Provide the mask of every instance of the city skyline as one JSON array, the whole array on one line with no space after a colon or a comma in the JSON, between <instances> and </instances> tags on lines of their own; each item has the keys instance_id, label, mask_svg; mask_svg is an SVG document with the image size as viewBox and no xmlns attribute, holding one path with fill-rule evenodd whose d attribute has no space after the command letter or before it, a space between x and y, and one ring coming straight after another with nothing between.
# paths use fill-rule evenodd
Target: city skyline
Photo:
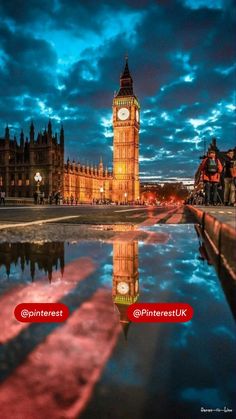
<instances>
[{"instance_id":1,"label":"city skyline","mask_svg":"<svg viewBox=\"0 0 236 419\"><path fill-rule=\"evenodd\" d=\"M234 84L235 61L233 34L235 15L232 2L197 0L146 2L113 2L97 4L93 2L55 1L50 4L35 0L27 7L18 8L10 1L0 6L2 24L0 32L1 47L0 52L0 124L2 137L6 123L11 129L11 137L15 134L19 137L21 127L28 134L29 123L33 119L37 131L44 128L50 118L57 132L62 122L65 130L65 158L96 163L102 153L105 166L112 167L112 102L114 93L119 87L119 78L124 66L124 57L128 52L130 69L134 82L134 91L141 103L140 158L140 180L187 179L193 176L204 148L204 141L209 144L213 136L217 138L219 149L234 147L233 141L235 130L234 113L235 109Z\"/></svg>"}]
</instances>

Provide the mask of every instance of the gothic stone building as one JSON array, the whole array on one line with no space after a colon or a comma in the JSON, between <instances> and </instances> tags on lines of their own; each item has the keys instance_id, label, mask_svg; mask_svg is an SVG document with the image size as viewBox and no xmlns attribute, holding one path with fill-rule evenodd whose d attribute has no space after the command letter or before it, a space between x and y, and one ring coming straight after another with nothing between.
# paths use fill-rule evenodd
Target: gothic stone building
<instances>
[{"instance_id":1,"label":"gothic stone building","mask_svg":"<svg viewBox=\"0 0 236 419\"><path fill-rule=\"evenodd\" d=\"M134 202L139 200L139 147L140 107L139 102L133 91L133 81L129 70L127 57L124 70L120 78L120 87L113 100L113 126L114 130L113 153L113 174L103 167L102 159L98 166L90 166L69 161L64 164L64 131L61 127L59 138L52 133L52 126L50 120L46 129L35 138L34 126L31 122L30 131L30 138L25 138L21 131L20 144L14 139L10 138L9 127L6 128L4 138L0 138L0 189L5 190L7 197L32 197L36 189L35 174L40 171L42 178L39 190L45 193L45 197L58 192L66 199L72 198L80 202L90 203L96 200L111 200L118 203Z\"/></svg>"},{"instance_id":2,"label":"gothic stone building","mask_svg":"<svg viewBox=\"0 0 236 419\"><path fill-rule=\"evenodd\" d=\"M15 138L11 140L8 126L5 130L5 137L0 139L0 189L5 191L7 197L32 197L36 188L36 184L34 177L37 172L40 172L42 179L41 189L47 196L54 191L62 190L63 185L64 163L64 135L63 128L61 129L59 142L56 134L54 137L50 120L48 124L48 129L38 135L35 140L34 126L31 122L30 131L30 138L24 138L24 134L22 130L20 137L20 145Z\"/></svg>"}]
</instances>

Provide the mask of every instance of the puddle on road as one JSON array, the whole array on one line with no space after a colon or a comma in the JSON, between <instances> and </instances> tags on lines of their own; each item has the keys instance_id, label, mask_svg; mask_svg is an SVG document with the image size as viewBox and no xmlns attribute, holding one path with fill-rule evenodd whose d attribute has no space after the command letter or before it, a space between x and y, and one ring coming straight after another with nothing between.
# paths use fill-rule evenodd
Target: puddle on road
<instances>
[{"instance_id":1,"label":"puddle on road","mask_svg":"<svg viewBox=\"0 0 236 419\"><path fill-rule=\"evenodd\" d=\"M76 398L83 397L83 392L78 388L81 384L78 380L79 359L85 355L80 352L88 332L90 343L86 350L92 354L83 367L91 370L83 383L83 388L90 385L91 400L84 399L82 418L87 419L96 417L133 419L154 417L167 418L200 418L202 408L232 408L235 376L235 323L220 283L212 266L203 260L201 248L193 225L157 225L142 229L151 237L155 234L156 240L139 240L132 236L127 240L117 239L112 242L103 241L11 243L0 243L0 301L6 332L0 348L0 360L5 359L2 375L3 385L11 379L9 386L14 387L14 376L21 365L33 369L41 389L41 363L42 350L49 354L54 372L53 385L49 382L42 387L41 393L47 392L47 402L50 410L50 392L53 398L51 418L55 408L55 392L60 394L59 408L76 412ZM71 314L66 331L67 341L59 343L66 355L70 347L76 344L70 358L76 362L64 366L57 358L58 347L50 343L65 325L40 325L38 329L25 324L17 329L13 318L6 322L6 311L10 304L30 301L61 301L69 306ZM186 302L194 308L194 316L191 322L181 324L129 323L125 313L127 305L136 302ZM83 313L94 305L98 294L105 305L101 321L97 315ZM98 359L93 366L98 341L101 342L100 356L108 350L107 358L100 365ZM61 375L74 396L67 400L61 383ZM104 333L112 316L111 312L115 317L115 324L109 330L110 338L106 341ZM119 291L119 282L128 282L128 292L125 298ZM32 397L37 408L37 396L24 394L29 405ZM97 376L95 381L92 372L97 368ZM116 326L121 319L121 326L116 333ZM8 403L13 403L7 389ZM79 325L81 315L84 320L83 326ZM7 357L7 350L11 351L11 357ZM93 388L93 380L98 383ZM107 296L100 297L103 291ZM42 347L40 356L38 346ZM111 341L115 344L109 348ZM30 362L31 352L34 356ZM69 327L73 319L73 327Z\"/></svg>"}]
</instances>

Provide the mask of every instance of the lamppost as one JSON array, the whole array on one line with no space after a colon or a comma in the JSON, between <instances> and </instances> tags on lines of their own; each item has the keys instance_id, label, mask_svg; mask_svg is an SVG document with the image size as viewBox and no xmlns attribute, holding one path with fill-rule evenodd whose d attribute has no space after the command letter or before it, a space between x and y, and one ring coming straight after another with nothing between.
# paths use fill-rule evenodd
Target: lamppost
<instances>
[{"instance_id":1,"label":"lamppost","mask_svg":"<svg viewBox=\"0 0 236 419\"><path fill-rule=\"evenodd\" d=\"M127 195L128 195L126 191L124 194L125 200L125 204L127 204Z\"/></svg>"},{"instance_id":2,"label":"lamppost","mask_svg":"<svg viewBox=\"0 0 236 419\"><path fill-rule=\"evenodd\" d=\"M36 183L36 189L37 187L36 191L39 196L40 189L38 188L40 188L40 184L42 180L42 176L41 176L40 172L37 172L34 177L34 179Z\"/></svg>"},{"instance_id":3,"label":"lamppost","mask_svg":"<svg viewBox=\"0 0 236 419\"><path fill-rule=\"evenodd\" d=\"M101 200L100 198L102 204L103 201L103 194L104 190L102 185L100 188Z\"/></svg>"}]
</instances>

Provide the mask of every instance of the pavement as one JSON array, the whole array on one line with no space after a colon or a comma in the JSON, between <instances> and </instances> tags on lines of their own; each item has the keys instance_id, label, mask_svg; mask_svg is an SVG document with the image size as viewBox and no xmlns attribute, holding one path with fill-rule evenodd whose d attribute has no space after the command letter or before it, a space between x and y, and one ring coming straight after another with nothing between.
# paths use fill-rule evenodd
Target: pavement
<instances>
[{"instance_id":1,"label":"pavement","mask_svg":"<svg viewBox=\"0 0 236 419\"><path fill-rule=\"evenodd\" d=\"M214 217L219 221L223 223L231 226L236 229L236 207L232 207L220 206L219 207L213 206L207 206L209 207L201 206L193 206L193 208L196 208L204 212L208 213Z\"/></svg>"},{"instance_id":2,"label":"pavement","mask_svg":"<svg viewBox=\"0 0 236 419\"><path fill-rule=\"evenodd\" d=\"M199 233L203 238L209 257L213 262L217 271L219 277L223 280L226 278L231 278L235 283L236 279L236 255L235 251L236 233L236 218L235 220L236 211L235 207L206 207L190 205L186 207L194 214L196 221L200 226Z\"/></svg>"}]
</instances>

